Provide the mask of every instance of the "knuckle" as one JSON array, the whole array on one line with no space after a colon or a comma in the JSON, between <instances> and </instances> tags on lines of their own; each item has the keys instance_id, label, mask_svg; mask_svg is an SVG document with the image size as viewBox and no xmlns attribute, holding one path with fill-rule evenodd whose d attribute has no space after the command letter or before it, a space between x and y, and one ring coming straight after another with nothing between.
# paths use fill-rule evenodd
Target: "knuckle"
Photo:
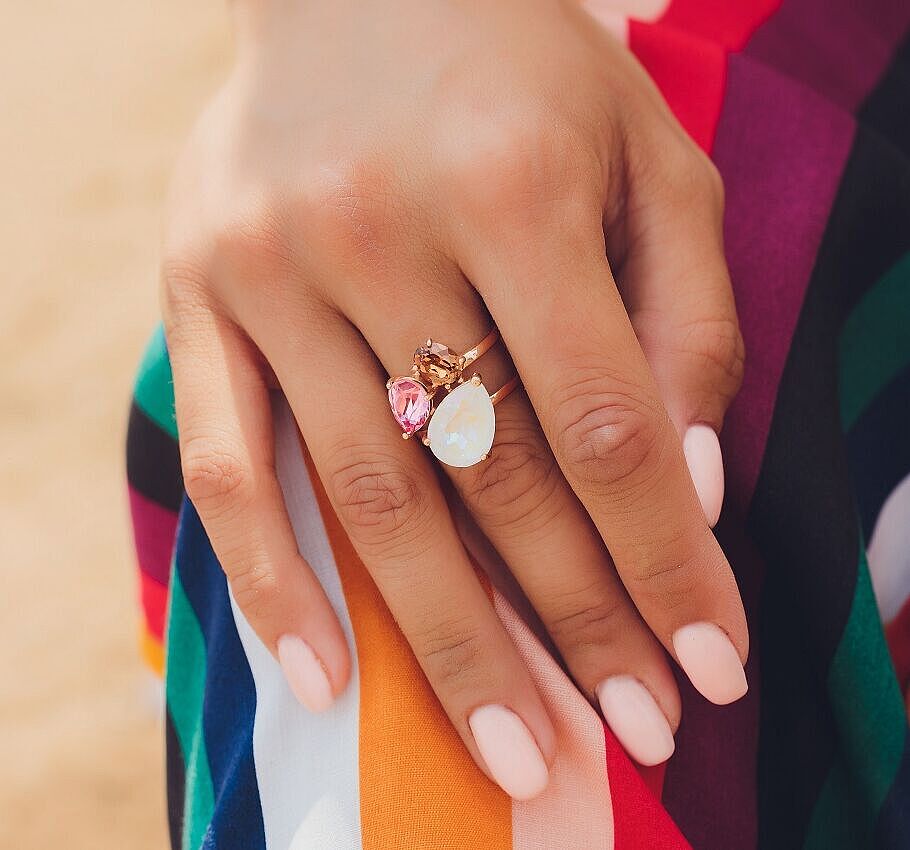
<instances>
[{"instance_id":1,"label":"knuckle","mask_svg":"<svg viewBox=\"0 0 910 850\"><path fill-rule=\"evenodd\" d=\"M649 599L666 611L672 611L691 603L692 596L698 589L702 572L691 560L683 559L659 558L638 565L630 569L623 577L630 584L636 598ZM672 551L672 547L667 547L667 551Z\"/></svg>"},{"instance_id":2,"label":"knuckle","mask_svg":"<svg viewBox=\"0 0 910 850\"><path fill-rule=\"evenodd\" d=\"M722 214L724 202L724 187L720 173L709 157L693 143L687 140L686 144L672 146L658 167L658 172L668 178L662 181L669 201L673 207L690 211L694 208L710 209Z\"/></svg>"},{"instance_id":3,"label":"knuckle","mask_svg":"<svg viewBox=\"0 0 910 850\"><path fill-rule=\"evenodd\" d=\"M179 254L165 256L161 264L160 273L162 308L165 319L172 324L205 301L205 294L208 288L208 276L201 264Z\"/></svg>"},{"instance_id":4,"label":"knuckle","mask_svg":"<svg viewBox=\"0 0 910 850\"><path fill-rule=\"evenodd\" d=\"M416 540L422 533L422 520L428 509L428 500L414 473L399 460L380 456L368 458L348 452L341 452L349 458L332 473L329 484L332 497L340 516L352 537L362 544L371 546L406 545Z\"/></svg>"},{"instance_id":5,"label":"knuckle","mask_svg":"<svg viewBox=\"0 0 910 850\"><path fill-rule=\"evenodd\" d=\"M559 485L560 473L552 454L539 437L500 428L495 446L485 462L469 469L460 484L463 497L473 510L491 526L521 532L530 524L539 525L547 521L541 516Z\"/></svg>"},{"instance_id":6,"label":"knuckle","mask_svg":"<svg viewBox=\"0 0 910 850\"><path fill-rule=\"evenodd\" d=\"M468 215L476 220L498 223L504 218L512 224L517 218L533 219L540 215L541 207L550 205L558 199L564 199L580 181L583 161L582 148L571 135L561 136L534 110L528 110L529 114L505 118L496 118L475 130L456 155L450 171L454 184L456 198L463 204Z\"/></svg>"},{"instance_id":7,"label":"knuckle","mask_svg":"<svg viewBox=\"0 0 910 850\"><path fill-rule=\"evenodd\" d=\"M706 186L706 190L719 210L723 211L725 200L725 190L723 180L719 170L711 159L707 155L702 155L701 160L703 167L703 179Z\"/></svg>"},{"instance_id":8,"label":"knuckle","mask_svg":"<svg viewBox=\"0 0 910 850\"><path fill-rule=\"evenodd\" d=\"M213 248L214 262L221 268L229 269L231 277L242 280L267 280L281 270L289 268L293 263L291 243L281 210L282 202L275 198L266 198L255 209L247 210L233 218L220 223L213 238Z\"/></svg>"},{"instance_id":9,"label":"knuckle","mask_svg":"<svg viewBox=\"0 0 910 850\"><path fill-rule=\"evenodd\" d=\"M547 620L548 630L558 645L578 651L593 648L600 648L615 642L628 628L628 604L619 594L607 595L602 587L589 588L573 593L567 593L557 602L555 613Z\"/></svg>"},{"instance_id":10,"label":"knuckle","mask_svg":"<svg viewBox=\"0 0 910 850\"><path fill-rule=\"evenodd\" d=\"M467 688L476 678L484 652L484 644L475 626L465 620L454 619L433 625L432 631L417 636L414 642L418 647L418 655L421 665L437 690L458 691Z\"/></svg>"},{"instance_id":11,"label":"knuckle","mask_svg":"<svg viewBox=\"0 0 910 850\"><path fill-rule=\"evenodd\" d=\"M557 404L556 417L559 450L574 475L586 485L595 489L609 489L653 468L653 462L662 455L667 432L666 418L659 405L644 401L631 390L613 389L605 390L598 386L599 380L581 381L567 389L564 399Z\"/></svg>"},{"instance_id":12,"label":"knuckle","mask_svg":"<svg viewBox=\"0 0 910 850\"><path fill-rule=\"evenodd\" d=\"M273 607L274 600L279 596L278 580L270 565L263 559L250 558L242 559L232 559L228 557L224 559L223 568L230 585L232 594L237 604L247 617L254 622L261 622L267 618Z\"/></svg>"},{"instance_id":13,"label":"knuckle","mask_svg":"<svg viewBox=\"0 0 910 850\"><path fill-rule=\"evenodd\" d=\"M732 317L702 319L690 324L683 345L684 350L701 361L703 366L716 375L720 375L724 388L731 394L736 392L742 383L745 366L745 349L744 342L737 320Z\"/></svg>"},{"instance_id":14,"label":"knuckle","mask_svg":"<svg viewBox=\"0 0 910 850\"><path fill-rule=\"evenodd\" d=\"M181 454L184 485L188 497L199 510L209 516L221 514L231 505L243 505L250 499L251 478L245 465L237 455L208 441L197 439L188 441Z\"/></svg>"},{"instance_id":15,"label":"knuckle","mask_svg":"<svg viewBox=\"0 0 910 850\"><path fill-rule=\"evenodd\" d=\"M724 204L724 190L722 180L715 166L702 152L698 151L697 157L689 172L689 179L684 181L680 188L686 197L684 202L680 197L680 201L688 204L690 209L694 203L704 209L710 221L716 222L719 227L722 220Z\"/></svg>"},{"instance_id":16,"label":"knuckle","mask_svg":"<svg viewBox=\"0 0 910 850\"><path fill-rule=\"evenodd\" d=\"M391 169L384 169L381 163L353 157L349 159L324 162L310 170L310 174L304 179L299 214L311 242L334 256L342 255L347 262L354 258L375 259L389 242L394 220L392 210L397 208L388 184Z\"/></svg>"}]
</instances>

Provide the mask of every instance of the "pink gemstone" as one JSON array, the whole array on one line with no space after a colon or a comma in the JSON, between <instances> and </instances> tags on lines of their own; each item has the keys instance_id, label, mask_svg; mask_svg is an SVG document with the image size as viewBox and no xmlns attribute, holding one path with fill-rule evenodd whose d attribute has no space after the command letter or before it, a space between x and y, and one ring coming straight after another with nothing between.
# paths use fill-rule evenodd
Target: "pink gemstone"
<instances>
[{"instance_id":1,"label":"pink gemstone","mask_svg":"<svg viewBox=\"0 0 910 850\"><path fill-rule=\"evenodd\" d=\"M388 391L389 402L394 416L405 434L410 435L421 429L428 419L430 411L430 398L425 387L414 379L405 377L395 378L391 384Z\"/></svg>"}]
</instances>

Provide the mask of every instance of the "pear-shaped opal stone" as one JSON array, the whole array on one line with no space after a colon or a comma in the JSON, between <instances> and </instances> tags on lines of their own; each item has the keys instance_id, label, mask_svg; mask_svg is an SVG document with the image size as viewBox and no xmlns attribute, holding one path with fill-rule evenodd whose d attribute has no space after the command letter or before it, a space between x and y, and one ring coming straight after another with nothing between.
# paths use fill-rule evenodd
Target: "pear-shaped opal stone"
<instances>
[{"instance_id":1,"label":"pear-shaped opal stone","mask_svg":"<svg viewBox=\"0 0 910 850\"><path fill-rule=\"evenodd\" d=\"M475 385L468 381L454 388L438 405L429 423L428 436L430 449L441 462L456 467L467 467L478 463L490 450L493 442L495 429L495 412L488 393L483 384Z\"/></svg>"}]
</instances>

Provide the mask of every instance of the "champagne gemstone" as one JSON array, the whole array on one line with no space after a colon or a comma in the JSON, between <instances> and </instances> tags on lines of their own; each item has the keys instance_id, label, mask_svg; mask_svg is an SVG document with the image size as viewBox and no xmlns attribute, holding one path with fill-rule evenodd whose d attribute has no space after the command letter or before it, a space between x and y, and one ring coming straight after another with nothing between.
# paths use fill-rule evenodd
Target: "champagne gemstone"
<instances>
[{"instance_id":1,"label":"champagne gemstone","mask_svg":"<svg viewBox=\"0 0 910 850\"><path fill-rule=\"evenodd\" d=\"M429 424L428 435L430 449L441 462L456 467L469 467L481 461L491 449L495 430L495 412L488 393L483 384L475 386L472 382L466 382L453 389L437 407Z\"/></svg>"},{"instance_id":2,"label":"champagne gemstone","mask_svg":"<svg viewBox=\"0 0 910 850\"><path fill-rule=\"evenodd\" d=\"M427 386L434 387L455 384L460 376L460 368L458 362L458 355L454 353L446 346L432 341L429 346L422 346L415 351L414 362L420 378Z\"/></svg>"},{"instance_id":3,"label":"champagne gemstone","mask_svg":"<svg viewBox=\"0 0 910 850\"><path fill-rule=\"evenodd\" d=\"M430 397L425 387L413 378L401 377L393 380L388 388L388 398L393 415L405 434L410 435L421 429L428 419L430 412Z\"/></svg>"}]
</instances>

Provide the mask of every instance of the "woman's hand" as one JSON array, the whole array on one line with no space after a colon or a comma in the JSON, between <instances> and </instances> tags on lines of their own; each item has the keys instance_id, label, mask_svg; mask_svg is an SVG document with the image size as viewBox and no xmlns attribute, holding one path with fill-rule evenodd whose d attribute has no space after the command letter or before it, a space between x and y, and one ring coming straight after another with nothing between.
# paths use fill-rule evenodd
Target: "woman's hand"
<instances>
[{"instance_id":1,"label":"woman's hand","mask_svg":"<svg viewBox=\"0 0 910 850\"><path fill-rule=\"evenodd\" d=\"M543 790L554 751L554 730L530 677L477 580L445 504L433 457L415 440L403 441L386 400L385 377L407 373L415 347L429 336L464 351L497 325L525 386L499 405L492 457L472 468L443 468L539 613L582 691L599 700L607 720L635 760L655 764L670 756L681 706L665 649L707 698L722 705L745 693L746 622L733 574L709 527L719 515L723 482L717 431L741 378L742 348L721 241L722 189L715 169L683 132L636 61L580 9L554 0L288 3L261 1L238 4L238 62L232 76L202 117L175 174L163 269L164 313L173 368L185 483L229 579L235 599L266 646L277 655L300 702L320 711L345 687L351 666L342 631L318 582L299 554L276 479L267 386L271 369L287 396L332 504L461 736L479 765L514 798L529 798ZM491 392L510 376L510 359L499 345L476 365Z\"/></svg>"}]
</instances>

